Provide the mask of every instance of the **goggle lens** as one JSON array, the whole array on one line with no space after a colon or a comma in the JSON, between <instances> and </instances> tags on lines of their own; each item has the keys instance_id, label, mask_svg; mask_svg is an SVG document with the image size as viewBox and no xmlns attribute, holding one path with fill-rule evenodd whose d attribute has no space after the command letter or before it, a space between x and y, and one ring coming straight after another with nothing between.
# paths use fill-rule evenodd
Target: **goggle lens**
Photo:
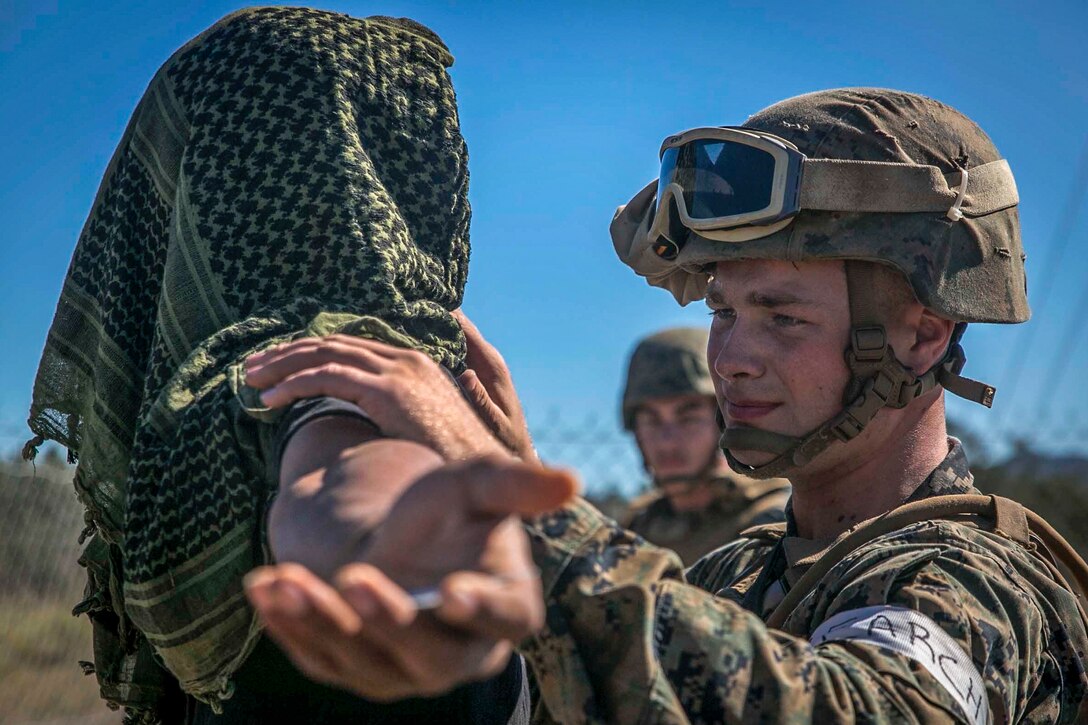
<instances>
[{"instance_id":1,"label":"goggle lens","mask_svg":"<svg viewBox=\"0 0 1088 725\"><path fill-rule=\"evenodd\" d=\"M667 187L675 182L681 189L687 214L693 221L709 220L756 212L766 209L771 204L775 167L775 159L770 153L742 143L708 139L697 139L677 147L666 149L662 156L657 198L661 200Z\"/></svg>"}]
</instances>

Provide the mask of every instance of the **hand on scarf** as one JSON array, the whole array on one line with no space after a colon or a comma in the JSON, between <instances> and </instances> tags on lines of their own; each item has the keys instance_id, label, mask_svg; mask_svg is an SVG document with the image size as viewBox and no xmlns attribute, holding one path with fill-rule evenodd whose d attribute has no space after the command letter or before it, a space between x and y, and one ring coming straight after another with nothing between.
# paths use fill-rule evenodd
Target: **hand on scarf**
<instances>
[{"instance_id":1,"label":"hand on scarf","mask_svg":"<svg viewBox=\"0 0 1088 725\"><path fill-rule=\"evenodd\" d=\"M477 413L488 426L494 436L521 459L530 462L540 462L534 448L521 404L515 389L510 371L500 352L484 338L479 329L459 308L451 314L460 324L465 335L467 346L467 371L458 378L462 388L473 403Z\"/></svg>"},{"instance_id":2,"label":"hand on scarf","mask_svg":"<svg viewBox=\"0 0 1088 725\"><path fill-rule=\"evenodd\" d=\"M300 669L310 677L379 701L438 694L465 682L491 677L505 666L514 643L540 628L544 611L538 572L533 565L527 539L516 515L531 515L554 509L574 495L576 483L568 474L496 458L446 465L424 476L401 496L372 537L359 563L343 567L330 585L297 564L259 568L247 578L246 592L274 638ZM434 612L420 612L408 591L437 584L442 599Z\"/></svg>"},{"instance_id":3,"label":"hand on scarf","mask_svg":"<svg viewBox=\"0 0 1088 725\"><path fill-rule=\"evenodd\" d=\"M246 360L246 384L263 391L261 399L269 408L278 408L300 399L324 396L334 397L357 404L387 437L418 442L436 451L447 461L462 460L482 455L503 453L504 449L462 395L449 375L426 354L344 334L302 339L274 347ZM499 373L487 372L488 379L494 379ZM501 397L503 404L509 406L509 397Z\"/></svg>"}]
</instances>

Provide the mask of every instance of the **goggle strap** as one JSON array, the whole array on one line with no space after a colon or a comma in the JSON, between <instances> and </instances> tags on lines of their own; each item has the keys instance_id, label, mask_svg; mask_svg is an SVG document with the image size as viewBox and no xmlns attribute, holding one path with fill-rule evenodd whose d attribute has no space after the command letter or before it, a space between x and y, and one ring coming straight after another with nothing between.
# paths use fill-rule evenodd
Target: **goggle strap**
<instances>
[{"instance_id":1,"label":"goggle strap","mask_svg":"<svg viewBox=\"0 0 1088 725\"><path fill-rule=\"evenodd\" d=\"M799 204L801 209L868 213L946 212L956 208L966 217L977 217L1015 206L1019 200L1017 188L1007 161L1003 159L971 168L966 186L963 172L957 171L946 175L937 166L833 159L805 159Z\"/></svg>"}]
</instances>

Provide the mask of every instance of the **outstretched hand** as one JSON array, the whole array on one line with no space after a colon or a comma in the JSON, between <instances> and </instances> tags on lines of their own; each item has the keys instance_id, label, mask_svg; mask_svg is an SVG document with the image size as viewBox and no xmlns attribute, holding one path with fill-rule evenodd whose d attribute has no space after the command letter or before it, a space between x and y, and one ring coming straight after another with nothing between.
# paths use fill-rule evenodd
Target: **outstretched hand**
<instances>
[{"instance_id":1,"label":"outstretched hand","mask_svg":"<svg viewBox=\"0 0 1088 725\"><path fill-rule=\"evenodd\" d=\"M542 626L544 608L539 580L518 515L532 515L557 508L573 496L577 485L571 475L497 457L444 466L422 477L403 494L374 533L359 563L344 566L330 585L298 565L286 564L258 569L247 578L246 592L273 637L301 670L311 677L378 701L437 694L467 681L493 676L505 665L514 643ZM434 586L440 594L436 608L421 613L411 591Z\"/></svg>"}]
</instances>

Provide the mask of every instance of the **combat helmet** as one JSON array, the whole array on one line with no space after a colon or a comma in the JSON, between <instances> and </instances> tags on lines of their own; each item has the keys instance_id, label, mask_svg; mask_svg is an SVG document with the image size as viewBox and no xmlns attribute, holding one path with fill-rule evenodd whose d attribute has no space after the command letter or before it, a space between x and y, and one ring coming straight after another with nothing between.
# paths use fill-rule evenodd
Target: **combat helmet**
<instances>
[{"instance_id":1,"label":"combat helmet","mask_svg":"<svg viewBox=\"0 0 1088 725\"><path fill-rule=\"evenodd\" d=\"M893 90L852 88L811 93L782 101L750 117L741 127L696 130L667 138L662 148L663 174L617 211L610 230L619 257L652 285L668 289L682 305L703 297L713 262L744 259L845 260L852 328L846 356L852 376L841 412L805 436L793 437L747 428L731 428L723 433L722 446L735 470L758 477L778 476L809 461L836 441L850 441L884 406L901 407L936 386L989 407L995 388L959 376L966 359L958 342L968 322L1019 323L1030 316L1017 208L1018 196L1010 169L986 134L964 114L927 97ZM888 344L871 275L874 267L874 262L898 269L923 305L958 324L947 354L934 368L919 375L899 364ZM766 178L774 183L773 193L743 195L748 166L735 164L731 170L716 169L724 155L719 147L696 147L691 139L741 140L739 159L759 156L750 150L769 149ZM729 448L774 452L774 460L757 467L744 466L730 455ZM711 215L696 208L700 194L688 192L710 177L716 184L704 198L726 224L701 221ZM737 206L762 204L767 197L773 200L759 214ZM673 164L667 177L664 161Z\"/></svg>"},{"instance_id":2,"label":"combat helmet","mask_svg":"<svg viewBox=\"0 0 1088 725\"><path fill-rule=\"evenodd\" d=\"M622 420L625 429L634 430L635 411L648 399L691 394L711 396L715 395L706 357L708 333L704 328L678 327L664 330L646 337L638 343L630 356L621 405Z\"/></svg>"}]
</instances>

